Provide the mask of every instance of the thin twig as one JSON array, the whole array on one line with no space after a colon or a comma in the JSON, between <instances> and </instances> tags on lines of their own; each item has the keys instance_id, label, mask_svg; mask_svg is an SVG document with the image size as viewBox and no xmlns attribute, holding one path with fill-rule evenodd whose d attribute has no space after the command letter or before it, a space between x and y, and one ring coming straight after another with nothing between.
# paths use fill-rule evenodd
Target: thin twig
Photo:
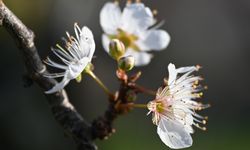
<instances>
[{"instance_id":1,"label":"thin twig","mask_svg":"<svg viewBox=\"0 0 250 150\"><path fill-rule=\"evenodd\" d=\"M156 95L156 91L154 91L150 89L148 89L138 84L134 83L130 83L129 86L135 90L139 92L154 96Z\"/></svg>"}]
</instances>

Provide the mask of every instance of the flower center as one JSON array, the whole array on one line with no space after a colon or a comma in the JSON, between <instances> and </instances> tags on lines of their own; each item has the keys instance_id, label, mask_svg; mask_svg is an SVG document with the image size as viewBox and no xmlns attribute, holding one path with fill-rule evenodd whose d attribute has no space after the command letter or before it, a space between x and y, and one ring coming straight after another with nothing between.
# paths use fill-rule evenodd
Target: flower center
<instances>
[{"instance_id":1,"label":"flower center","mask_svg":"<svg viewBox=\"0 0 250 150\"><path fill-rule=\"evenodd\" d=\"M150 111L155 112L161 113L164 112L164 106L163 102L158 102L153 101L149 102L147 106Z\"/></svg>"},{"instance_id":2,"label":"flower center","mask_svg":"<svg viewBox=\"0 0 250 150\"><path fill-rule=\"evenodd\" d=\"M138 38L136 35L132 34L130 34L126 32L121 29L117 29L118 33L117 35L109 35L110 40L111 39L116 39L114 38L121 40L119 41L123 42L124 45L126 49L129 48L130 48L136 51L140 51L139 47L138 47L135 42L136 40L137 42Z\"/></svg>"},{"instance_id":3,"label":"flower center","mask_svg":"<svg viewBox=\"0 0 250 150\"><path fill-rule=\"evenodd\" d=\"M157 112L162 113L164 110L164 104L162 103L157 103L156 108Z\"/></svg>"}]
</instances>

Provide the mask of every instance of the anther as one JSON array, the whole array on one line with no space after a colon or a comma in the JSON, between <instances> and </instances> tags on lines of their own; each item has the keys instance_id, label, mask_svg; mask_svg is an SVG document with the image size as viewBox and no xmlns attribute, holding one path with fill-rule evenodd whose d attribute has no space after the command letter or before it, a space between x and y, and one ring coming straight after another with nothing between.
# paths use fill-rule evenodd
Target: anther
<instances>
[{"instance_id":1,"label":"anther","mask_svg":"<svg viewBox=\"0 0 250 150\"><path fill-rule=\"evenodd\" d=\"M194 85L198 85L199 84L199 80L195 80L197 81L194 81Z\"/></svg>"},{"instance_id":2,"label":"anther","mask_svg":"<svg viewBox=\"0 0 250 150\"><path fill-rule=\"evenodd\" d=\"M116 131L116 129L112 129L112 133L115 133Z\"/></svg>"},{"instance_id":3,"label":"anther","mask_svg":"<svg viewBox=\"0 0 250 150\"><path fill-rule=\"evenodd\" d=\"M158 12L155 8L152 12L155 17L158 13Z\"/></svg>"},{"instance_id":4,"label":"anther","mask_svg":"<svg viewBox=\"0 0 250 150\"><path fill-rule=\"evenodd\" d=\"M200 129L204 131L206 130L206 127L202 127L199 125L200 124L194 123L195 126Z\"/></svg>"},{"instance_id":5,"label":"anther","mask_svg":"<svg viewBox=\"0 0 250 150\"><path fill-rule=\"evenodd\" d=\"M196 65L196 67L197 71L203 67L199 65Z\"/></svg>"}]
</instances>

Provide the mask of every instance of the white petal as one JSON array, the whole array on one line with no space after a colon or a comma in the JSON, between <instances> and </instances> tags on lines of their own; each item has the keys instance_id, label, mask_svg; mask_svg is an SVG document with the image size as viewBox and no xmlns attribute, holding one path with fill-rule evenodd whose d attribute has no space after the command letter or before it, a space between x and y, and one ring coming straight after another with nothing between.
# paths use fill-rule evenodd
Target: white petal
<instances>
[{"instance_id":1,"label":"white petal","mask_svg":"<svg viewBox=\"0 0 250 150\"><path fill-rule=\"evenodd\" d=\"M66 72L65 77L70 80L74 79L79 76L82 71L83 71L90 61L91 60L87 57L84 57L84 58L80 60L77 64L73 64L69 66L69 68Z\"/></svg>"},{"instance_id":2,"label":"white petal","mask_svg":"<svg viewBox=\"0 0 250 150\"><path fill-rule=\"evenodd\" d=\"M82 55L83 53L83 57L89 57L87 58L92 59L93 55L95 51L95 44L94 37L92 32L88 27L84 26L82 29L82 33L80 39L81 39L80 42L80 47L81 47L83 51Z\"/></svg>"},{"instance_id":3,"label":"white petal","mask_svg":"<svg viewBox=\"0 0 250 150\"><path fill-rule=\"evenodd\" d=\"M185 125L185 130L190 133L193 134L194 132L194 130L192 126L190 125Z\"/></svg>"},{"instance_id":4,"label":"white petal","mask_svg":"<svg viewBox=\"0 0 250 150\"><path fill-rule=\"evenodd\" d=\"M44 92L47 94L51 94L61 90L68 84L70 80L64 77L64 78L61 82L56 84L53 88L47 91Z\"/></svg>"},{"instance_id":5,"label":"white petal","mask_svg":"<svg viewBox=\"0 0 250 150\"><path fill-rule=\"evenodd\" d=\"M170 37L168 33L164 30L150 30L140 34L140 37L137 43L137 45L141 48L139 49L146 50L162 50L166 48L169 44L170 40Z\"/></svg>"},{"instance_id":6,"label":"white petal","mask_svg":"<svg viewBox=\"0 0 250 150\"><path fill-rule=\"evenodd\" d=\"M105 4L101 10L100 15L100 23L105 33L110 34L115 34L120 22L121 15L121 11L119 5L117 3L111 2L109 2Z\"/></svg>"},{"instance_id":7,"label":"white petal","mask_svg":"<svg viewBox=\"0 0 250 150\"><path fill-rule=\"evenodd\" d=\"M182 67L177 69L177 72L180 73L184 73L192 71L192 72L198 69L194 66L188 66L186 67Z\"/></svg>"},{"instance_id":8,"label":"white petal","mask_svg":"<svg viewBox=\"0 0 250 150\"><path fill-rule=\"evenodd\" d=\"M165 117L164 119L162 118L159 123L157 130L157 132L161 139L163 143L173 149L178 149L190 147L192 144L192 138L190 134L186 131L184 126L180 123L176 121L168 120Z\"/></svg>"},{"instance_id":9,"label":"white petal","mask_svg":"<svg viewBox=\"0 0 250 150\"><path fill-rule=\"evenodd\" d=\"M109 52L109 45L110 41L109 37L105 34L103 34L102 37L102 44L104 49L108 54Z\"/></svg>"},{"instance_id":10,"label":"white petal","mask_svg":"<svg viewBox=\"0 0 250 150\"><path fill-rule=\"evenodd\" d=\"M188 107L186 103L185 104L176 102L175 103L173 107L174 113L173 111L174 115L174 119L175 117L177 121L178 120L181 124L182 122L183 127L184 125L188 125L190 126L194 123L193 120L192 112Z\"/></svg>"},{"instance_id":11,"label":"white petal","mask_svg":"<svg viewBox=\"0 0 250 150\"><path fill-rule=\"evenodd\" d=\"M187 72L181 76L181 77L176 80L176 82L177 84L182 82L186 80L189 80L190 79L189 75L193 72L192 71L188 71L190 72ZM179 70L179 72L180 72L180 71Z\"/></svg>"},{"instance_id":12,"label":"white petal","mask_svg":"<svg viewBox=\"0 0 250 150\"><path fill-rule=\"evenodd\" d=\"M152 12L149 8L144 6L144 4L140 3L132 3L134 4L127 5L124 9L121 19L121 28L126 31L130 33L135 33L141 30L142 31L147 29L155 23Z\"/></svg>"},{"instance_id":13,"label":"white petal","mask_svg":"<svg viewBox=\"0 0 250 150\"><path fill-rule=\"evenodd\" d=\"M174 84L175 81L177 76L177 72L174 64L170 63L168 66L169 77L168 80L168 85L170 85Z\"/></svg>"},{"instance_id":14,"label":"white petal","mask_svg":"<svg viewBox=\"0 0 250 150\"><path fill-rule=\"evenodd\" d=\"M89 38L93 38L93 34L91 30L86 26L83 26L82 29L82 35L84 35L84 36Z\"/></svg>"},{"instance_id":15,"label":"white petal","mask_svg":"<svg viewBox=\"0 0 250 150\"><path fill-rule=\"evenodd\" d=\"M134 50L130 49L129 48L125 54L125 56L132 55L135 59L135 66L144 66L150 63L152 56L153 55L145 52L138 52Z\"/></svg>"}]
</instances>

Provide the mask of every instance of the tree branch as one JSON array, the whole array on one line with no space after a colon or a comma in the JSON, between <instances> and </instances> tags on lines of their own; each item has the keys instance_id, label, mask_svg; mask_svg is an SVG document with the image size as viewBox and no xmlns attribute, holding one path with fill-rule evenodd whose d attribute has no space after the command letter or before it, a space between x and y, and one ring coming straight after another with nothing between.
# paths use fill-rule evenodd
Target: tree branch
<instances>
[{"instance_id":1,"label":"tree branch","mask_svg":"<svg viewBox=\"0 0 250 150\"><path fill-rule=\"evenodd\" d=\"M113 123L116 118L120 115L128 113L132 108L131 105L136 100L137 94L141 92L129 85L134 85L136 80L140 77L141 73L139 72L129 77L126 73L126 72L119 70L117 70L117 76L120 82L120 87L118 91L116 93L114 97L110 97L109 105L107 110L105 111L104 115L99 117L92 122L92 126L93 136L95 138L103 139L107 139L110 136L116 131L113 127Z\"/></svg>"},{"instance_id":2,"label":"tree branch","mask_svg":"<svg viewBox=\"0 0 250 150\"><path fill-rule=\"evenodd\" d=\"M43 77L43 74L48 74L46 68L43 64L40 58L34 43L34 38L35 36L33 32L28 28L8 9L4 3L0 0L0 25L4 27L10 34L15 41L16 41L17 45L21 51L30 80L31 78L35 82L41 87L43 91L45 91L53 87L57 82L56 80ZM69 101L67 94L64 90L53 94L45 95L51 108L53 114L58 123L62 126L66 133L68 133L75 141L78 145L78 150L93 150L97 149L93 141L91 127L80 115Z\"/></svg>"}]
</instances>

